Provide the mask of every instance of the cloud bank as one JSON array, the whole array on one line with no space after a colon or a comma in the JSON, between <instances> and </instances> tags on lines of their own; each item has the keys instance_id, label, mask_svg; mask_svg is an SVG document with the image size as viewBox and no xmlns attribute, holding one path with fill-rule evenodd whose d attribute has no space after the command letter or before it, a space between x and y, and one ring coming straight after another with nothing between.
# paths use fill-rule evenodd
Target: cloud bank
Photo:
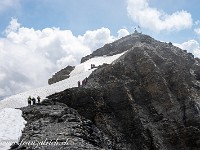
<instances>
[{"instance_id":1,"label":"cloud bank","mask_svg":"<svg viewBox=\"0 0 200 150\"><path fill-rule=\"evenodd\" d=\"M166 31L176 30L177 31L184 29L189 28L192 26L192 19L191 14L183 10L175 12L174 13L170 15L161 10L159 10L155 8L151 8L148 3L149 0L127 0L127 5L128 3L127 10L128 14L132 20L141 26L141 27L149 29L155 32Z\"/></svg>"},{"instance_id":2,"label":"cloud bank","mask_svg":"<svg viewBox=\"0 0 200 150\"><path fill-rule=\"evenodd\" d=\"M32 89L37 87L46 85L48 79L52 74L60 69L65 67L68 65L75 65L79 63L82 57L89 54L93 51L107 43L109 43L119 38L111 35L109 28L103 28L92 31L86 31L84 35L75 36L70 30L61 30L58 28L46 28L42 30L36 30L32 28L27 28L22 26L16 19L12 19L10 23L5 31L5 37L0 39L0 100L5 97L11 95L24 91ZM121 37L130 33L125 29L121 29L118 36Z\"/></svg>"}]
</instances>

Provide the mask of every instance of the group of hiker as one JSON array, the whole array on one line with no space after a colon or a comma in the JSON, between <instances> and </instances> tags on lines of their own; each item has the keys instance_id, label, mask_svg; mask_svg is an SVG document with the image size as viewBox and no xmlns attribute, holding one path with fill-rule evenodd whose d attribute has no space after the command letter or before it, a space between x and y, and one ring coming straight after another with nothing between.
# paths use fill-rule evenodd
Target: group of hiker
<instances>
[{"instance_id":1,"label":"group of hiker","mask_svg":"<svg viewBox=\"0 0 200 150\"><path fill-rule=\"evenodd\" d=\"M87 77L82 81L82 86L80 80L79 82L78 80L78 86L79 87L83 86L81 87L85 86L87 84L88 78Z\"/></svg>"},{"instance_id":2,"label":"group of hiker","mask_svg":"<svg viewBox=\"0 0 200 150\"><path fill-rule=\"evenodd\" d=\"M36 98L34 97L30 98L32 97L30 95L28 98L28 105L35 105L36 103ZM81 87L85 86L87 84L88 78L87 76L84 80L82 80L82 86L81 83L79 80L78 83L78 87L79 87L83 86ZM39 97L41 96L37 96L37 103L40 103L41 98Z\"/></svg>"},{"instance_id":3,"label":"group of hiker","mask_svg":"<svg viewBox=\"0 0 200 150\"><path fill-rule=\"evenodd\" d=\"M36 104L36 98L34 97L30 98L32 97L30 95L28 98L28 105L32 105ZM37 103L40 103L41 98L39 97L41 96L37 96Z\"/></svg>"}]
</instances>

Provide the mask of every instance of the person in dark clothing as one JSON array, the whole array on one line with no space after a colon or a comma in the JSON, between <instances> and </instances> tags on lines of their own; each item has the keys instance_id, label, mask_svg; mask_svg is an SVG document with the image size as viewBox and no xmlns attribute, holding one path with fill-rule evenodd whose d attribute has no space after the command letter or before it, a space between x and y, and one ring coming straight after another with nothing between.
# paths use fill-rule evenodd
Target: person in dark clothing
<instances>
[{"instance_id":1,"label":"person in dark clothing","mask_svg":"<svg viewBox=\"0 0 200 150\"><path fill-rule=\"evenodd\" d=\"M36 103L36 99L33 97L32 99L33 105Z\"/></svg>"},{"instance_id":2,"label":"person in dark clothing","mask_svg":"<svg viewBox=\"0 0 200 150\"><path fill-rule=\"evenodd\" d=\"M78 87L82 86L81 85L79 80L78 83Z\"/></svg>"},{"instance_id":3,"label":"person in dark clothing","mask_svg":"<svg viewBox=\"0 0 200 150\"><path fill-rule=\"evenodd\" d=\"M85 78L82 82L82 86L86 85L85 84Z\"/></svg>"},{"instance_id":4,"label":"person in dark clothing","mask_svg":"<svg viewBox=\"0 0 200 150\"><path fill-rule=\"evenodd\" d=\"M40 98L41 100L40 96L37 96L38 103L40 103Z\"/></svg>"},{"instance_id":5,"label":"person in dark clothing","mask_svg":"<svg viewBox=\"0 0 200 150\"><path fill-rule=\"evenodd\" d=\"M28 99L28 105L31 105L31 96L29 96Z\"/></svg>"}]
</instances>

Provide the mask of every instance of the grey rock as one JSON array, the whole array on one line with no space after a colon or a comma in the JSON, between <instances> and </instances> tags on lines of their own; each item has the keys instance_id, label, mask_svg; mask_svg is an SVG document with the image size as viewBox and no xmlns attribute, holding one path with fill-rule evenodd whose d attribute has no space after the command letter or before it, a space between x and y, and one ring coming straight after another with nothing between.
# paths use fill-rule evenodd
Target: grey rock
<instances>
[{"instance_id":1,"label":"grey rock","mask_svg":"<svg viewBox=\"0 0 200 150\"><path fill-rule=\"evenodd\" d=\"M69 78L69 75L71 72L75 67L73 66L67 66L67 67L61 70L56 73L54 74L56 75L51 76L53 77L48 80L48 84L51 85L52 84L63 80Z\"/></svg>"},{"instance_id":2,"label":"grey rock","mask_svg":"<svg viewBox=\"0 0 200 150\"><path fill-rule=\"evenodd\" d=\"M61 103L57 103L57 105L53 105L49 104L48 106L42 104L29 107L22 108L24 118L28 121L24 130L20 141L20 145L29 149L103 149L103 147L108 147L107 143L104 139L105 135L91 122L83 117L79 115L77 111L71 108L66 105ZM85 124L85 122L90 122L90 124ZM59 121L60 117L64 120Z\"/></svg>"}]
</instances>

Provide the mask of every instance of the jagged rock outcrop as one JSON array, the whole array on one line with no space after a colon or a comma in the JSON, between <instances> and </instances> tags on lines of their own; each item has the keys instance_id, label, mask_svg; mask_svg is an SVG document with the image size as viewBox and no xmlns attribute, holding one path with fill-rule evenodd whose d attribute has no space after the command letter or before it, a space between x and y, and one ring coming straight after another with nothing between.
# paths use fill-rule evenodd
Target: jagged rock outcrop
<instances>
[{"instance_id":1,"label":"jagged rock outcrop","mask_svg":"<svg viewBox=\"0 0 200 150\"><path fill-rule=\"evenodd\" d=\"M48 82L49 85L53 84L57 82L61 81L70 77L69 75L71 72L72 71L73 71L75 67L73 66L67 66L67 67L61 70L56 73L54 74L56 75L51 76L53 77L49 79Z\"/></svg>"},{"instance_id":2,"label":"jagged rock outcrop","mask_svg":"<svg viewBox=\"0 0 200 150\"><path fill-rule=\"evenodd\" d=\"M108 148L112 146L109 140L90 120L86 119L82 116L79 115L77 111L73 109L62 103L55 102L49 101L45 101L41 104L27 107L22 109L24 118L28 121L26 126L23 132L20 143L21 148L19 146L18 149L26 148L27 149L36 149L40 150L44 149L53 150L60 149L64 150L79 149L91 149L98 150L102 147Z\"/></svg>"},{"instance_id":3,"label":"jagged rock outcrop","mask_svg":"<svg viewBox=\"0 0 200 150\"><path fill-rule=\"evenodd\" d=\"M200 150L200 63L199 59L195 59L193 55L170 44L157 41L150 37L142 34L134 34L126 37L111 44L112 45L117 45L117 47L108 49L96 50L99 52L93 52L98 55L103 54L109 55L127 50L127 52L110 65L106 64L98 67L89 77L87 83L84 87L67 89L65 91L48 96L46 102L48 107L46 116L42 117L45 120L49 115L55 111L53 107L63 107L74 110L78 116L91 121L92 127L91 133L84 139L87 144L92 144L85 148L91 149L95 148L99 149L150 150ZM30 133L31 126L35 126L41 115L34 113L35 121L30 123L28 116L32 114L24 110L24 115L27 119L28 123L23 133L21 140L26 139L32 140L35 138ZM38 140L46 135L46 132L50 134L54 129L56 132L56 127L50 129L41 127L41 131L37 135ZM55 122L60 118L65 118L66 110L59 108L63 112L53 120L53 126L57 126ZM68 119L71 118L67 116L65 122L61 129L65 128L66 133L70 129ZM93 134L96 136L92 142L88 142L87 138L91 138ZM87 132L80 129L81 134ZM97 138L98 140L99 144L94 144ZM85 58L94 57L92 55ZM43 108L41 105L40 112ZM77 142L81 145L82 142ZM55 103L55 105L48 103ZM58 137L51 137L55 139Z\"/></svg>"}]
</instances>

